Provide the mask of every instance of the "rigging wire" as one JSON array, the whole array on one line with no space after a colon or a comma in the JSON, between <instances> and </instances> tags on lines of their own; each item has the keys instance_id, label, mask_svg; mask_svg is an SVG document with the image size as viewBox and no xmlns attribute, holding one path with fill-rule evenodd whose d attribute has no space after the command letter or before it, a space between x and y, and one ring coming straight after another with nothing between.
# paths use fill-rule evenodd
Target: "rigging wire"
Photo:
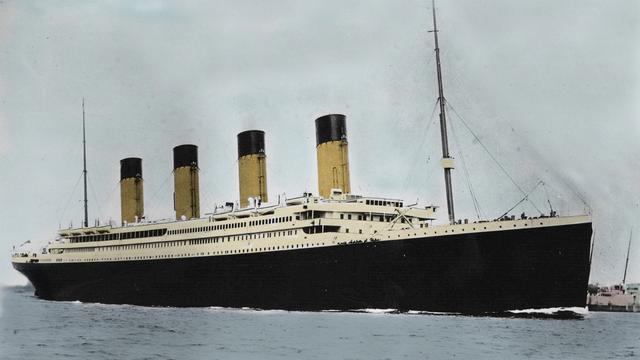
<instances>
[{"instance_id":1,"label":"rigging wire","mask_svg":"<svg viewBox=\"0 0 640 360\"><path fill-rule=\"evenodd\" d=\"M507 215L509 213L523 202L526 200L528 200L529 195L539 187L539 186L544 182L540 180L535 186L535 187L525 194L525 197L523 198L512 207L500 216L498 219L500 219Z\"/></svg>"},{"instance_id":2,"label":"rigging wire","mask_svg":"<svg viewBox=\"0 0 640 360\"><path fill-rule=\"evenodd\" d=\"M426 142L426 138L432 126L435 122L435 114L438 104L438 100L434 104L430 117L430 119L421 137L421 142L416 152L413 161L410 163L414 166L417 163L419 158L422 153L421 151ZM410 177L406 177L403 187L403 191L407 189L409 182L414 178Z\"/></svg>"},{"instance_id":3,"label":"rigging wire","mask_svg":"<svg viewBox=\"0 0 640 360\"><path fill-rule=\"evenodd\" d=\"M68 208L78 186L83 176L83 174L82 171L79 177L75 184L67 202L62 211L58 220L58 223L61 223L61 221Z\"/></svg>"},{"instance_id":4,"label":"rigging wire","mask_svg":"<svg viewBox=\"0 0 640 360\"><path fill-rule=\"evenodd\" d=\"M526 195L523 199L528 201L539 213L542 213L537 205L530 199L528 199L527 194L522 188L509 173L504 167L495 157L477 135L470 127L467 123L451 104L447 101L446 103L453 112L463 124L466 128L472 135L490 157L498 166L507 177L520 192Z\"/></svg>"},{"instance_id":5,"label":"rigging wire","mask_svg":"<svg viewBox=\"0 0 640 360\"><path fill-rule=\"evenodd\" d=\"M480 205L474 190L470 175L467 168L464 156L462 149L462 145L458 139L457 134L453 125L454 122L450 122L450 126L453 136L454 140L457 145L457 149L460 156L461 161L464 174L464 178L470 193L472 200L476 213L478 220L480 220L483 215L481 209Z\"/></svg>"},{"instance_id":6,"label":"rigging wire","mask_svg":"<svg viewBox=\"0 0 640 360\"><path fill-rule=\"evenodd\" d=\"M422 68L429 68L434 60L435 60L435 56L430 56L429 59L424 67L419 67ZM398 127L397 126L400 121L400 117L397 117L396 120L393 125L394 127ZM437 103L436 104L437 106Z\"/></svg>"},{"instance_id":7,"label":"rigging wire","mask_svg":"<svg viewBox=\"0 0 640 360\"><path fill-rule=\"evenodd\" d=\"M95 189L91 181L91 177L87 177L89 185L89 186L91 189L92 195L93 195L98 212L98 220L103 214L100 205L95 192Z\"/></svg>"},{"instance_id":8,"label":"rigging wire","mask_svg":"<svg viewBox=\"0 0 640 360\"><path fill-rule=\"evenodd\" d=\"M581 201L588 211L588 215L592 213L592 209L591 207L580 193L572 186L565 180L563 176L559 176L560 179L578 198Z\"/></svg>"},{"instance_id":9,"label":"rigging wire","mask_svg":"<svg viewBox=\"0 0 640 360\"><path fill-rule=\"evenodd\" d=\"M550 209L550 213L553 214L554 212L553 206L552 206L548 192L545 181L542 184L544 189L548 204Z\"/></svg>"},{"instance_id":10,"label":"rigging wire","mask_svg":"<svg viewBox=\"0 0 640 360\"><path fill-rule=\"evenodd\" d=\"M566 186L570 189L583 204L588 212L588 214L592 214L592 210L590 206L579 193L573 188L565 181L560 177L564 184ZM553 186L549 184L545 183L546 187L547 186L553 191L557 194L561 194L563 192L558 191L558 189Z\"/></svg>"}]
</instances>

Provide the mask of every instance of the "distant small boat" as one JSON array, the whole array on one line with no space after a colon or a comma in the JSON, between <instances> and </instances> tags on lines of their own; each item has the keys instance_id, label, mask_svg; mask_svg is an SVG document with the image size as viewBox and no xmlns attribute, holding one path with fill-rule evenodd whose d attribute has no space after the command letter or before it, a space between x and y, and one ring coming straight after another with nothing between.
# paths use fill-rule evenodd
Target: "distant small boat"
<instances>
[{"instance_id":1,"label":"distant small boat","mask_svg":"<svg viewBox=\"0 0 640 360\"><path fill-rule=\"evenodd\" d=\"M589 294L587 300L587 304L590 311L634 312L640 312L640 283L626 284L626 279L628 267L630 250L632 241L633 228L630 234L623 278L621 284L598 288L596 294Z\"/></svg>"}]
</instances>

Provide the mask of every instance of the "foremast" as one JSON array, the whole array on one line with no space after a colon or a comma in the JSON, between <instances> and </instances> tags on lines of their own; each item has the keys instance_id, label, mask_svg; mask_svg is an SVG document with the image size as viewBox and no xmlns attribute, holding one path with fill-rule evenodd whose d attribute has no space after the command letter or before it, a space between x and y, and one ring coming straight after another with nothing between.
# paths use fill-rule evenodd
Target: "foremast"
<instances>
[{"instance_id":1,"label":"foremast","mask_svg":"<svg viewBox=\"0 0 640 360\"><path fill-rule=\"evenodd\" d=\"M443 156L441 161L444 171L447 205L449 220L451 224L455 223L455 217L451 177L451 171L454 167L453 160L450 156L449 152L447 130L447 125L445 111L445 100L443 88L440 54L438 39L438 34L436 18L435 0L432 0L433 25L434 27L432 31L434 35L435 45L435 51L437 71L438 89L438 100L440 111L439 117L441 134L442 152Z\"/></svg>"}]
</instances>

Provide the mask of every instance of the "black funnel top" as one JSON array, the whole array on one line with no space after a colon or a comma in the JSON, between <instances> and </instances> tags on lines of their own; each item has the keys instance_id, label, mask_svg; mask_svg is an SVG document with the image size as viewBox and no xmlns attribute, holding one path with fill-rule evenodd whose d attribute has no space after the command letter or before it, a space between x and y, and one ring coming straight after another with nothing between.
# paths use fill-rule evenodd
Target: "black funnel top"
<instances>
[{"instance_id":1,"label":"black funnel top","mask_svg":"<svg viewBox=\"0 0 640 360\"><path fill-rule=\"evenodd\" d=\"M317 145L336 140L346 139L347 134L346 127L346 116L341 114L329 114L318 118L315 120Z\"/></svg>"},{"instance_id":2,"label":"black funnel top","mask_svg":"<svg viewBox=\"0 0 640 360\"><path fill-rule=\"evenodd\" d=\"M142 178L142 159L140 158L130 157L132 158L125 158L120 161L120 166L121 180L132 178Z\"/></svg>"},{"instance_id":3,"label":"black funnel top","mask_svg":"<svg viewBox=\"0 0 640 360\"><path fill-rule=\"evenodd\" d=\"M238 158L240 158L247 155L265 153L265 148L264 131L258 130L250 130L239 133L237 136L238 144Z\"/></svg>"},{"instance_id":4,"label":"black funnel top","mask_svg":"<svg viewBox=\"0 0 640 360\"><path fill-rule=\"evenodd\" d=\"M193 165L198 166L198 160L197 145L186 144L174 147L173 152L174 166L174 170L186 166L191 166Z\"/></svg>"}]
</instances>

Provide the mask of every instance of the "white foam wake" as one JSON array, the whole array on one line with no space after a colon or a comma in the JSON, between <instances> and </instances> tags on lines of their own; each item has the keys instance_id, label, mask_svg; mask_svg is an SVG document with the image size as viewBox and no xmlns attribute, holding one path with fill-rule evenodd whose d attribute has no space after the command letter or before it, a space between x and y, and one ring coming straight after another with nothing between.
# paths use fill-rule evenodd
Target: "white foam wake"
<instances>
[{"instance_id":1,"label":"white foam wake","mask_svg":"<svg viewBox=\"0 0 640 360\"><path fill-rule=\"evenodd\" d=\"M554 308L533 309L511 310L507 311L515 314L545 314L552 315L561 312L572 312L579 315L585 315L589 314L588 308L584 307L558 307Z\"/></svg>"},{"instance_id":2,"label":"white foam wake","mask_svg":"<svg viewBox=\"0 0 640 360\"><path fill-rule=\"evenodd\" d=\"M390 309L392 308L386 309L380 309L366 308L364 309L357 309L353 311L357 312L361 312L375 314L384 314L397 312L397 309Z\"/></svg>"}]
</instances>

